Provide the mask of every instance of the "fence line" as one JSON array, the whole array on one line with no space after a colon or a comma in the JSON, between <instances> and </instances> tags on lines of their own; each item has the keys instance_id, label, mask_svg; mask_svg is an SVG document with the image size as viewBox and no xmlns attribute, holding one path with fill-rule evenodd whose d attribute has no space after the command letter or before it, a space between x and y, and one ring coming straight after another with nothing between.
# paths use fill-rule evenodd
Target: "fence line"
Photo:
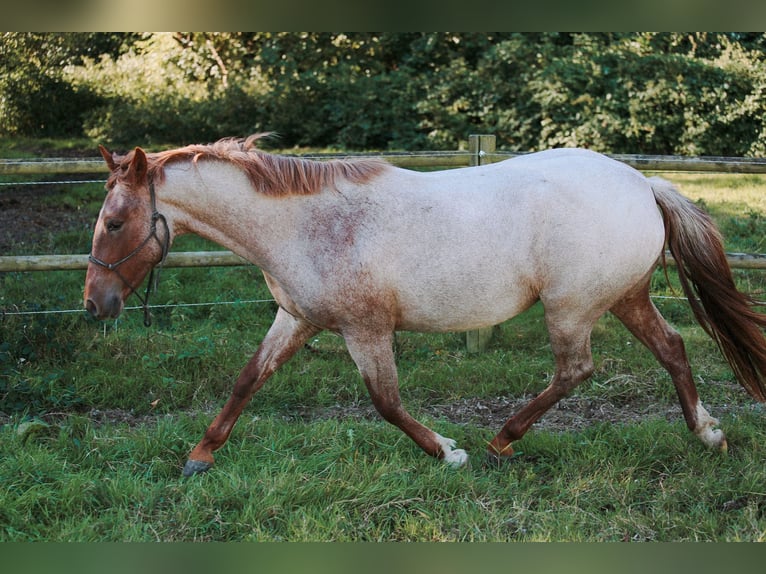
<instances>
[{"instance_id":1,"label":"fence line","mask_svg":"<svg viewBox=\"0 0 766 574\"><path fill-rule=\"evenodd\" d=\"M469 165L472 156L469 151L426 151L422 152L349 153L330 153L304 154L293 156L308 159L325 160L347 158L382 158L394 165L401 167L456 167ZM48 175L67 174L108 174L108 168L102 159L64 159L53 158L49 159L0 160L0 176L21 175L37 175L44 174ZM522 154L511 152L498 155L497 161Z\"/></svg>"},{"instance_id":2,"label":"fence line","mask_svg":"<svg viewBox=\"0 0 766 574\"><path fill-rule=\"evenodd\" d=\"M74 270L86 270L88 265L88 255L75 254L71 255L8 256L0 256L0 272L24 272ZM252 264L243 258L229 251L172 252L168 254L164 267L169 268L248 266ZM766 270L766 254L734 253L726 253L728 265L734 269ZM674 266L675 262L670 253L666 252L667 265Z\"/></svg>"},{"instance_id":3,"label":"fence line","mask_svg":"<svg viewBox=\"0 0 766 574\"><path fill-rule=\"evenodd\" d=\"M469 151L457 151L392 152L382 153L323 153L299 155L304 158L323 160L339 158L366 157L380 157L399 167L462 167L497 162L529 152L495 151L494 136L480 136L469 137ZM657 171L766 174L766 159L725 157L693 157L632 154L610 154L613 158L644 171ZM108 173L108 168L102 159L78 159L57 158L38 160L0 160L0 176L18 175ZM23 256L0 256L0 272L18 272L64 270L81 270L87 268L87 255L27 255ZM205 252L179 252L169 254L166 267L229 266L245 265L249 263L229 251L209 251ZM727 256L731 267L745 269L766 269L766 255L732 253ZM4 182L0 185L23 185L51 183L47 182L31 182L9 183ZM97 182L102 180L77 180L84 183Z\"/></svg>"},{"instance_id":4,"label":"fence line","mask_svg":"<svg viewBox=\"0 0 766 574\"><path fill-rule=\"evenodd\" d=\"M268 299L260 299L204 302L171 304L154 304L147 306L150 310L193 307L207 307L227 305L274 303L275 299L270 298ZM46 315L69 314L86 314L86 310L82 307L75 309L30 310L10 310L0 309L0 318L7 316L33 316ZM123 310L128 311L143 310L144 306L125 306Z\"/></svg>"},{"instance_id":5,"label":"fence line","mask_svg":"<svg viewBox=\"0 0 766 574\"><path fill-rule=\"evenodd\" d=\"M98 183L105 183L107 179L100 179L98 180L73 180L51 181L34 181L12 182L0 182L0 187L32 186L51 185L72 185Z\"/></svg>"},{"instance_id":6,"label":"fence line","mask_svg":"<svg viewBox=\"0 0 766 574\"><path fill-rule=\"evenodd\" d=\"M722 173L766 174L766 159L756 158L706 156L698 157L650 155L641 154L604 154L642 171L668 171ZM343 158L381 158L399 167L464 167L472 164L478 154L468 151L387 152L381 153L321 153L296 156L311 159L323 160ZM108 174L108 169L103 159L52 159L0 160L0 176L20 175L91 174ZM494 151L479 150L483 163L491 163L526 154L530 152Z\"/></svg>"},{"instance_id":7,"label":"fence line","mask_svg":"<svg viewBox=\"0 0 766 574\"><path fill-rule=\"evenodd\" d=\"M0 272L20 272L70 270L86 270L88 265L88 255L77 254L69 255L42 255L20 256L6 256L0 257ZM252 265L247 261L230 251L172 252L168 254L164 267L174 268Z\"/></svg>"},{"instance_id":8,"label":"fence line","mask_svg":"<svg viewBox=\"0 0 766 574\"><path fill-rule=\"evenodd\" d=\"M248 300L220 301L171 304L153 304L148 306L148 310L194 307L206 307L236 305L255 304L276 303L276 299L252 299ZM76 314L86 315L88 313L83 306L75 309L26 310L9 310L0 308L0 320L8 316L30 316L53 315ZM650 295L651 299L658 300L687 301L687 297L679 296ZM144 306L124 306L123 311L143 311Z\"/></svg>"}]
</instances>

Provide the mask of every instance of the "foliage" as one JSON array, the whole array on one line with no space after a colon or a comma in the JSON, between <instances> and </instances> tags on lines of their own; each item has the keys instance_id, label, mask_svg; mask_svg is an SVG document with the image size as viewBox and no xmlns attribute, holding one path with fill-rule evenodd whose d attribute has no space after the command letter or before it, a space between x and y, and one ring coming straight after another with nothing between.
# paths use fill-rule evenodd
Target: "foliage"
<instances>
[{"instance_id":1,"label":"foliage","mask_svg":"<svg viewBox=\"0 0 766 574\"><path fill-rule=\"evenodd\" d=\"M0 75L0 135L50 136L76 136L82 134L82 124L85 111L98 103L98 99L87 89L78 89L64 75L64 67L69 64L80 64L83 58L94 53L117 57L125 42L129 42L132 35L96 33L68 34L17 33L5 32L0 35L0 60L3 64L3 71Z\"/></svg>"},{"instance_id":2,"label":"foliage","mask_svg":"<svg viewBox=\"0 0 766 574\"><path fill-rule=\"evenodd\" d=\"M605 152L737 156L761 153L764 139L763 94L766 78L763 72L763 50L746 48L727 35L689 35L710 50L701 54L699 49L681 45L686 36L655 34L571 35L543 34L535 38L521 34L493 46L472 66L460 59L452 60L436 83L435 98L421 103L420 108L446 143L456 145L455 136L479 128L524 151L566 146L581 146Z\"/></svg>"},{"instance_id":3,"label":"foliage","mask_svg":"<svg viewBox=\"0 0 766 574\"><path fill-rule=\"evenodd\" d=\"M0 134L82 134L114 144L182 144L267 130L280 133L279 145L349 149L455 149L473 132L493 133L515 149L530 150L575 145L609 152L708 155L763 155L766 151L766 67L764 63L766 40L763 34L663 33L572 34L568 33L284 33L92 34L4 34L0 39L0 52L9 71L0 81Z\"/></svg>"}]
</instances>

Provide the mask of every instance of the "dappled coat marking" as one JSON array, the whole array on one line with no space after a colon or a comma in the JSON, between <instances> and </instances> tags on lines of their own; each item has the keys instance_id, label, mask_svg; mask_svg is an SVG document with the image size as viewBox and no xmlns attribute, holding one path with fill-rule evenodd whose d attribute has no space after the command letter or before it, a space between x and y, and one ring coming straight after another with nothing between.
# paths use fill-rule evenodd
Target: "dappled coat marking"
<instances>
[{"instance_id":1,"label":"dappled coat marking","mask_svg":"<svg viewBox=\"0 0 766 574\"><path fill-rule=\"evenodd\" d=\"M342 335L380 415L410 436L424 451L459 467L468 457L454 442L416 421L401 404L392 345L395 330L460 331L498 324L541 300L557 369L548 387L509 419L487 448L493 461L511 457L512 446L545 412L593 372L589 338L595 322L609 309L655 356L671 375L689 428L710 447L726 449L726 438L699 400L681 338L661 316L649 299L649 278L667 244L678 265L683 287L698 320L716 341L745 389L758 400L765 400L766 345L762 333L766 318L752 309L754 302L735 288L718 232L710 218L660 178L647 178L634 169L596 153L574 149L549 150L481 167L422 173L397 168L378 160L316 161L268 154L254 148L259 135L245 140L225 140L209 146L192 146L149 155L139 148L122 158L101 151L111 170L107 195L94 232L92 259L86 278L85 306L97 318L117 317L128 297L163 256L164 248L178 235L192 232L221 244L260 267L279 308L272 327L236 381L232 395L190 455L183 473L189 475L209 469L245 406L275 370L296 353L311 336L326 328ZM152 231L152 202L167 225ZM108 266L119 260L119 274ZM157 241L144 240L153 232Z\"/></svg>"}]
</instances>

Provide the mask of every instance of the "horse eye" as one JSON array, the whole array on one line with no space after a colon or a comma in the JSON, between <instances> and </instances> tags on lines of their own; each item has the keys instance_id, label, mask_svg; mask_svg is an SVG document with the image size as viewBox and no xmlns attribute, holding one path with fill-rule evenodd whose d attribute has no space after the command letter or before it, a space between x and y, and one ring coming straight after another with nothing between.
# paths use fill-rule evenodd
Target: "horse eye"
<instances>
[{"instance_id":1,"label":"horse eye","mask_svg":"<svg viewBox=\"0 0 766 574\"><path fill-rule=\"evenodd\" d=\"M123 222L118 220L111 220L107 222L106 227L109 232L114 232L119 231L122 227L123 226Z\"/></svg>"}]
</instances>

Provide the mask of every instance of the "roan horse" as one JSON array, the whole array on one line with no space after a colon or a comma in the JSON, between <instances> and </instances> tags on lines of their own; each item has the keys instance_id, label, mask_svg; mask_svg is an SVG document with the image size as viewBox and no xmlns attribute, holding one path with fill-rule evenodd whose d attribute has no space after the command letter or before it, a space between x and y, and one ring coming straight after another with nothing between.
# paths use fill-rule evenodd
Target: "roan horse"
<instances>
[{"instance_id":1,"label":"roan horse","mask_svg":"<svg viewBox=\"0 0 766 574\"><path fill-rule=\"evenodd\" d=\"M280 309L258 350L239 375L230 398L190 454L183 475L207 471L249 400L276 369L296 353L310 337L325 329L340 333L361 374L377 411L429 454L457 467L467 463L467 452L414 419L401 404L392 341L396 330L444 332L470 330L501 323L541 300L556 366L550 385L509 419L488 446L491 460L505 460L513 454L512 446L548 409L593 373L589 336L597 319L610 310L656 357L672 377L688 427L709 447L726 450L725 435L699 401L681 337L666 323L649 298L649 278L668 244L696 318L719 346L741 384L756 400L765 401L766 346L762 332L766 318L752 309L756 302L735 288L719 234L709 217L660 178L647 178L630 167L597 153L576 149L558 149L525 155L490 165L428 173L404 170L375 159L315 161L269 154L255 148L259 135L243 140L226 139L208 146L195 145L148 155L139 147L122 158L100 149L110 169L108 192L96 225L84 293L86 310L99 319L119 316L125 300L163 259L174 237L191 232L221 244L259 267Z\"/></svg>"}]
</instances>

